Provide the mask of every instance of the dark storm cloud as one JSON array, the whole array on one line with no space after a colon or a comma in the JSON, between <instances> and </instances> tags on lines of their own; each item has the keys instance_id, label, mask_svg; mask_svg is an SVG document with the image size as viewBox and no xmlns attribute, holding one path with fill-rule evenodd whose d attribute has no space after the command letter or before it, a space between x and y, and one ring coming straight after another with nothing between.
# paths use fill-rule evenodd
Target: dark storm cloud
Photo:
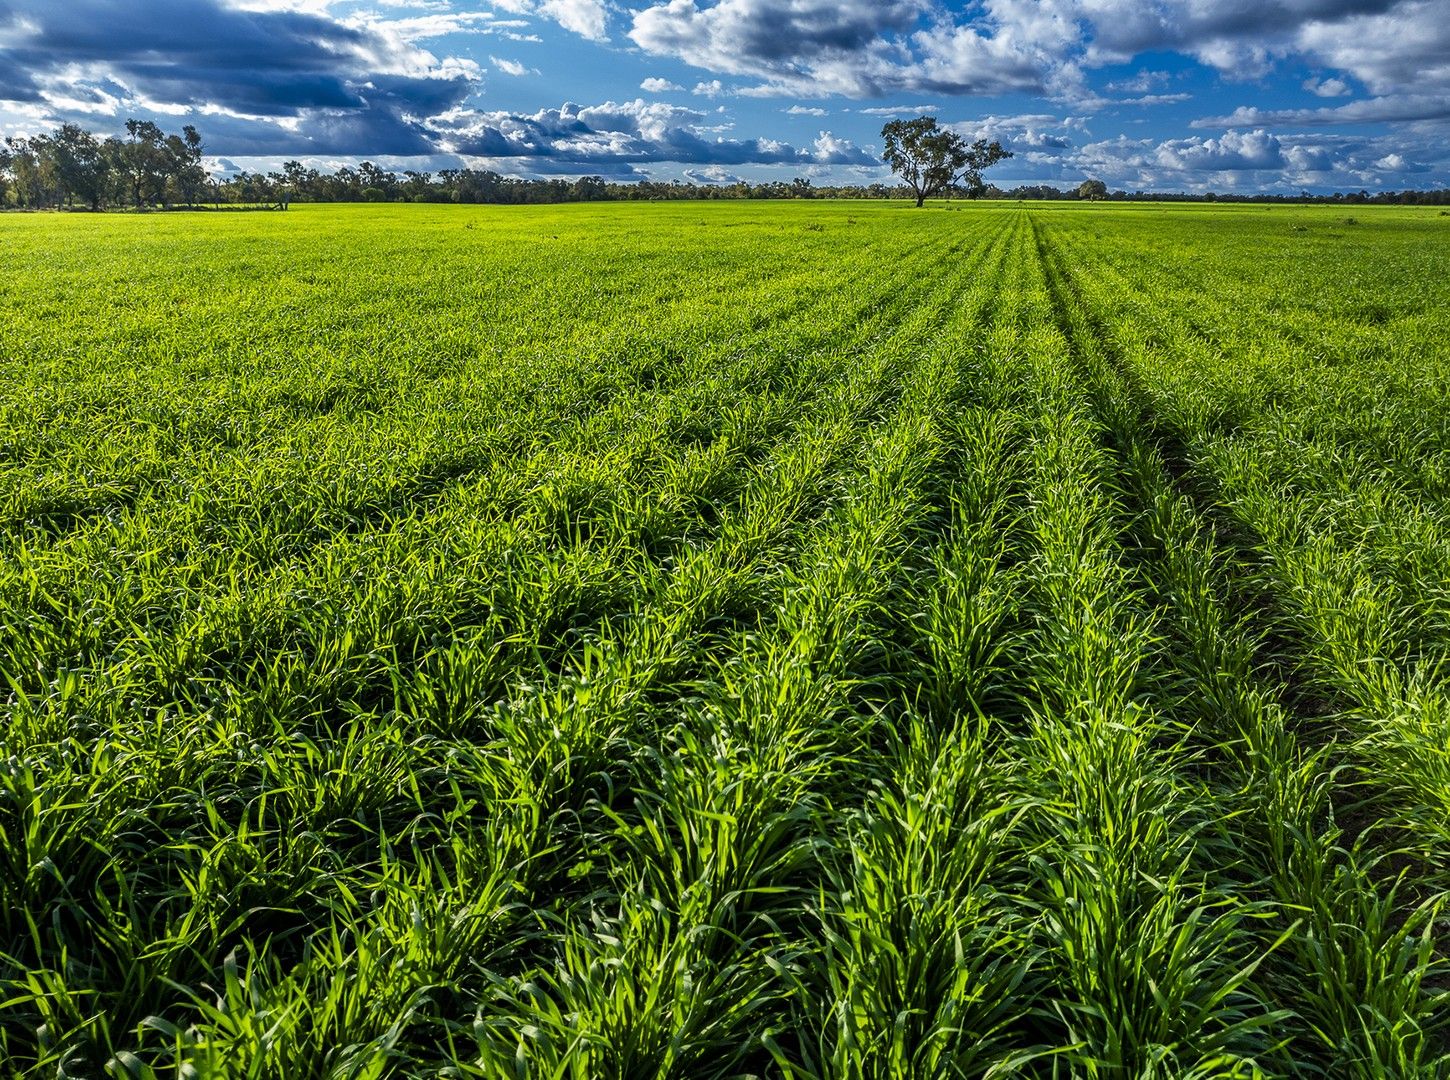
<instances>
[{"instance_id":1,"label":"dark storm cloud","mask_svg":"<svg viewBox=\"0 0 1450 1080\"><path fill-rule=\"evenodd\" d=\"M0 69L0 101L10 101L28 103L42 101L39 89L27 73L21 71ZM3 56L0 56L0 63L4 63Z\"/></svg>"},{"instance_id":2,"label":"dark storm cloud","mask_svg":"<svg viewBox=\"0 0 1450 1080\"><path fill-rule=\"evenodd\" d=\"M306 108L356 106L359 100L346 86L359 53L370 44L364 32L322 17L291 11L250 12L223 7L212 0L156 0L144 5L124 0L71 0L66 4L22 0L12 7L32 29L0 48L0 64L39 75L72 64L102 63L125 82L158 99L183 103L219 102L240 109L263 106L268 114L293 115Z\"/></svg>"},{"instance_id":3,"label":"dark storm cloud","mask_svg":"<svg viewBox=\"0 0 1450 1080\"><path fill-rule=\"evenodd\" d=\"M789 5L770 0L722 0L718 3L697 4L692 0L672 0L637 12L630 37L649 51L675 54L706 68L729 70L728 59L765 71L781 68L798 68L825 54L862 52L873 48L886 34L908 30L917 23L926 6L918 0L797 0ZM729 56L721 55L728 46Z\"/></svg>"},{"instance_id":4,"label":"dark storm cloud","mask_svg":"<svg viewBox=\"0 0 1450 1080\"><path fill-rule=\"evenodd\" d=\"M866 96L883 92L892 85L894 61L902 59L898 38L918 26L928 7L922 0L796 0L788 5L771 0L671 0L635 11L629 37L648 53L674 56L702 69L767 79L769 85L798 87L813 81L821 91Z\"/></svg>"},{"instance_id":5,"label":"dark storm cloud","mask_svg":"<svg viewBox=\"0 0 1450 1080\"><path fill-rule=\"evenodd\" d=\"M1191 50L1215 41L1240 39L1249 44L1261 42L1267 37L1293 31L1309 23L1332 23L1354 16L1379 14L1396 6L1398 0L1218 0L1208 3L1176 1L1138 7L1092 1L1082 4L1082 11L1091 21L1093 42L1102 48L1130 54L1150 49L1177 48Z\"/></svg>"},{"instance_id":6,"label":"dark storm cloud","mask_svg":"<svg viewBox=\"0 0 1450 1080\"><path fill-rule=\"evenodd\" d=\"M0 0L0 100L45 101L47 88L64 101L84 103L102 82L136 99L195 109L213 108L250 117L296 121L286 126L208 122L210 146L221 153L248 154L265 145L271 152L410 154L432 152L431 137L420 121L461 104L473 87L466 73L429 70L431 58L372 30L315 14L285 10L250 11L229 7L217 0L67 0Z\"/></svg>"},{"instance_id":7,"label":"dark storm cloud","mask_svg":"<svg viewBox=\"0 0 1450 1080\"><path fill-rule=\"evenodd\" d=\"M802 147L767 139L727 139L710 137L707 114L689 108L641 100L582 107L572 104L531 114L499 113L473 113L456 116L438 128L448 149L468 157L557 160L582 168L624 163L676 162L694 165L880 165L877 158L849 142L822 131L810 146Z\"/></svg>"},{"instance_id":8,"label":"dark storm cloud","mask_svg":"<svg viewBox=\"0 0 1450 1080\"><path fill-rule=\"evenodd\" d=\"M28 71L8 60L4 46L0 45L0 101L34 102L40 100L39 88ZM0 0L0 43L12 40L19 32L18 14L8 0Z\"/></svg>"},{"instance_id":9,"label":"dark storm cloud","mask_svg":"<svg viewBox=\"0 0 1450 1080\"><path fill-rule=\"evenodd\" d=\"M239 157L410 157L438 154L437 137L421 123L386 109L310 113L294 130L242 117L211 115L198 121L209 152Z\"/></svg>"}]
</instances>

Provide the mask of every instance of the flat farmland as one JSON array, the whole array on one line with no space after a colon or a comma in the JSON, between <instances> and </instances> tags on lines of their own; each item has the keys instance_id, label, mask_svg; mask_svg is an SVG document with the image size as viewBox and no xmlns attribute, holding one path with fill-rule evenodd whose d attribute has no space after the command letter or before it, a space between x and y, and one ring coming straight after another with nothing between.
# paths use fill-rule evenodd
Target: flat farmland
<instances>
[{"instance_id":1,"label":"flat farmland","mask_svg":"<svg viewBox=\"0 0 1450 1080\"><path fill-rule=\"evenodd\" d=\"M1381 1077L1450 1075L1450 217L1426 208L800 202L539 207L297 206L287 213L0 214L0 1075L83 1077Z\"/></svg>"}]
</instances>

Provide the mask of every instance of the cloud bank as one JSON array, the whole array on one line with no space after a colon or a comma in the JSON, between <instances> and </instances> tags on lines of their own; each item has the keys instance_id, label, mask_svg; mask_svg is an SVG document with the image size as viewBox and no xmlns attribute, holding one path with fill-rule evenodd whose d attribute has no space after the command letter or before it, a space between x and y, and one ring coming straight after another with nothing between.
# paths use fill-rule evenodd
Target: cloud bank
<instances>
[{"instance_id":1,"label":"cloud bank","mask_svg":"<svg viewBox=\"0 0 1450 1080\"><path fill-rule=\"evenodd\" d=\"M750 164L801 165L879 165L879 158L823 130L809 146L799 147L773 139L729 139L709 134L709 113L643 98L584 107L571 103L529 114L459 110L436 121L443 149L461 156L496 161L557 161L582 169L659 162L675 162L720 166Z\"/></svg>"},{"instance_id":2,"label":"cloud bank","mask_svg":"<svg viewBox=\"0 0 1450 1080\"><path fill-rule=\"evenodd\" d=\"M805 170L880 170L869 144L882 118L926 112L1008 141L1018 153L1009 167L1018 178L1072 182L1088 171L1127 186L1383 184L1433 174L1450 160L1450 14L1443 0L1180 0L1125 5L1117 0L635 0L634 6L602 0L68 0L0 0L0 115L115 129L126 115L185 118L201 127L213 153L239 158L448 157L540 172L607 171L623 176L646 164L673 163L695 170L777 166ZM581 49L599 58L602 72L593 105L509 100L508 84L533 89L562 73L550 58L567 55L565 74L579 76ZM829 116L845 130L800 137L802 118ZM1033 110L1034 120L1014 126L1002 103ZM1166 113L1175 116L1171 130L1132 127ZM685 96L694 109L656 99ZM1141 58L1151 62L1136 72L1120 70ZM743 115L757 130L736 134Z\"/></svg>"}]
</instances>

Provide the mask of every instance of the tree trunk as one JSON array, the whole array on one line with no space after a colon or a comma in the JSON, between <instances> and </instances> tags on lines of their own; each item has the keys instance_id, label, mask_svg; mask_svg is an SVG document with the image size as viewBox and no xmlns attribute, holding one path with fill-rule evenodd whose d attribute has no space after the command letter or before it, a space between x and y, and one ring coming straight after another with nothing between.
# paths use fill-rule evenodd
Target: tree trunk
<instances>
[{"instance_id":1,"label":"tree trunk","mask_svg":"<svg viewBox=\"0 0 1450 1080\"><path fill-rule=\"evenodd\" d=\"M924 201L925 197L924 193L918 193L916 199L916 207L920 208L924 205Z\"/></svg>"}]
</instances>

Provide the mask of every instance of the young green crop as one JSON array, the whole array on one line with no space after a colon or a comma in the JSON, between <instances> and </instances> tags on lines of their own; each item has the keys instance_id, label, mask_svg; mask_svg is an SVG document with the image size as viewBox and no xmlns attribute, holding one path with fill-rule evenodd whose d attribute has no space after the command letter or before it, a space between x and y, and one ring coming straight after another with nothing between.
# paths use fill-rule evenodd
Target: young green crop
<instances>
[{"instance_id":1,"label":"young green crop","mask_svg":"<svg viewBox=\"0 0 1450 1080\"><path fill-rule=\"evenodd\" d=\"M0 1074L17 1076L486 1077L1438 1076L1450 1072L1445 900L1450 886L1450 538L1447 410L1450 284L1443 225L1427 211L1366 208L1351 231L1334 209L978 205L910 213L892 205L801 203L550 207L297 207L283 214L0 215L0 864Z\"/></svg>"}]
</instances>

